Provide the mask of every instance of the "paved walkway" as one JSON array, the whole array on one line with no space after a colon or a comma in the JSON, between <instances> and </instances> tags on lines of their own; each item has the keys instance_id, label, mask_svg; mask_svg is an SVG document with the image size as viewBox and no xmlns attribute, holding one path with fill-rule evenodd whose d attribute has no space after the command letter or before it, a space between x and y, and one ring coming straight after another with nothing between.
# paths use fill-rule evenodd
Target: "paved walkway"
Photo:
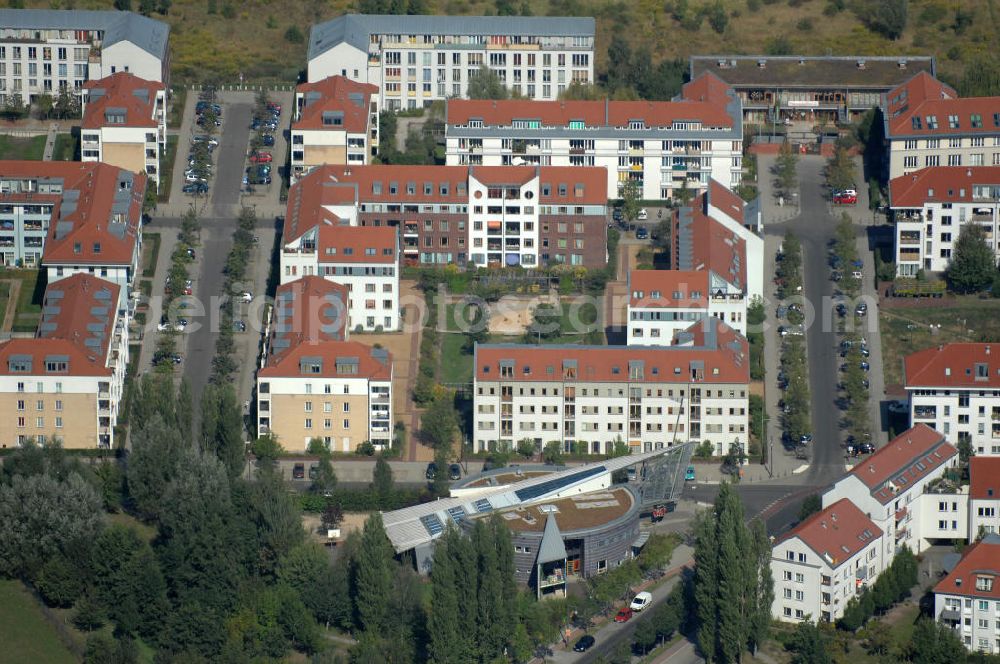
<instances>
[{"instance_id":1,"label":"paved walkway","mask_svg":"<svg viewBox=\"0 0 1000 664\"><path fill-rule=\"evenodd\" d=\"M9 279L4 281L9 284L9 294L3 319L2 328L2 332L11 332L15 319L22 281L18 279Z\"/></svg>"},{"instance_id":2,"label":"paved walkway","mask_svg":"<svg viewBox=\"0 0 1000 664\"><path fill-rule=\"evenodd\" d=\"M56 139L59 127L59 123L52 123L48 126L48 130L43 155L43 161L52 161Z\"/></svg>"}]
</instances>

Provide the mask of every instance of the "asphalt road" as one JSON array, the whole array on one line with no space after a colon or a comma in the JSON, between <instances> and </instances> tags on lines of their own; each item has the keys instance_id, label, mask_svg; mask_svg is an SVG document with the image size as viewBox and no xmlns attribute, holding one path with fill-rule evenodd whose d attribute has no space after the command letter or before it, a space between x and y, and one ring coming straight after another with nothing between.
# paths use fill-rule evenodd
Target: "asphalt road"
<instances>
[{"instance_id":1,"label":"asphalt road","mask_svg":"<svg viewBox=\"0 0 1000 664\"><path fill-rule=\"evenodd\" d=\"M240 202L240 192L244 172L250 132L249 128L253 109L250 104L238 103L236 104L224 104L224 112L223 129L219 147L216 151L216 160L217 170L212 195L212 203L216 206L225 209Z\"/></svg>"}]
</instances>

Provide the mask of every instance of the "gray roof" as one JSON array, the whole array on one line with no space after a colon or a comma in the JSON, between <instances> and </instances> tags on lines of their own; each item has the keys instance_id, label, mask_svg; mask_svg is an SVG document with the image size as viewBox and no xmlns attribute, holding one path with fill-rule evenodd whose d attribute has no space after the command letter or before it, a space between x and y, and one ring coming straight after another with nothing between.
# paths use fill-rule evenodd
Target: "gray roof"
<instances>
[{"instance_id":1,"label":"gray roof","mask_svg":"<svg viewBox=\"0 0 1000 664\"><path fill-rule=\"evenodd\" d=\"M595 32L595 20L591 17L555 17L384 15L347 14L326 22L313 25L310 34L308 59L311 60L337 45L346 42L367 53L371 34L468 35L569 36L582 36L593 37Z\"/></svg>"},{"instance_id":2,"label":"gray roof","mask_svg":"<svg viewBox=\"0 0 1000 664\"><path fill-rule=\"evenodd\" d=\"M690 57L690 73L692 81L705 72L711 72L730 85L737 87L824 88L889 89L904 82L917 73L925 71L934 76L936 72L935 58L925 56L825 56L715 55L700 55Z\"/></svg>"},{"instance_id":3,"label":"gray roof","mask_svg":"<svg viewBox=\"0 0 1000 664\"><path fill-rule=\"evenodd\" d=\"M467 515L481 514L525 504L533 504L553 498L601 474L607 474L609 481L611 473L661 455L684 453L691 445L683 444L669 448L622 456L568 468L555 473L533 477L509 485L486 487L480 492L424 503L381 514L386 533L396 552L401 553L437 539L449 521L455 522ZM595 469L597 475L587 472Z\"/></svg>"},{"instance_id":4,"label":"gray roof","mask_svg":"<svg viewBox=\"0 0 1000 664\"><path fill-rule=\"evenodd\" d=\"M546 521L536 560L536 564L543 564L558 561L566 560L567 554L561 533L556 522L556 518L554 514L548 514Z\"/></svg>"},{"instance_id":5,"label":"gray roof","mask_svg":"<svg viewBox=\"0 0 1000 664\"><path fill-rule=\"evenodd\" d=\"M103 46L109 46L122 41L130 42L162 60L166 58L169 25L132 12L83 10L17 9L0 9L0 28L78 30L90 30L103 32Z\"/></svg>"}]
</instances>

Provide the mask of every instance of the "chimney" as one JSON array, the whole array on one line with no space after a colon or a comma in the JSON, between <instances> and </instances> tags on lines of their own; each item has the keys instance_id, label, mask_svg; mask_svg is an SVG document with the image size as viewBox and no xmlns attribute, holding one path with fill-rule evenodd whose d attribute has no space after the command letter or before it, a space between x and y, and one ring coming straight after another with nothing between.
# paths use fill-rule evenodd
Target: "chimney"
<instances>
[{"instance_id":1,"label":"chimney","mask_svg":"<svg viewBox=\"0 0 1000 664\"><path fill-rule=\"evenodd\" d=\"M972 177L972 173L971 168L968 168L966 173L967 177Z\"/></svg>"},{"instance_id":2,"label":"chimney","mask_svg":"<svg viewBox=\"0 0 1000 664\"><path fill-rule=\"evenodd\" d=\"M990 347L991 346L987 345L985 347L985 353L987 356L990 355Z\"/></svg>"}]
</instances>

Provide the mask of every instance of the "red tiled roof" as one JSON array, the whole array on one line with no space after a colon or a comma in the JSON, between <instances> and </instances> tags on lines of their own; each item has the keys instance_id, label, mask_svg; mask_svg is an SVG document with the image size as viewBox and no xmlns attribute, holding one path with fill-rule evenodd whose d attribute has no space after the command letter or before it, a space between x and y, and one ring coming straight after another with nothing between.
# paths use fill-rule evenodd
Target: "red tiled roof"
<instances>
[{"instance_id":1,"label":"red tiled roof","mask_svg":"<svg viewBox=\"0 0 1000 664\"><path fill-rule=\"evenodd\" d=\"M960 595L988 599L1000 599L1000 539L995 536L988 536L966 549L960 561L947 576L934 587L934 594ZM978 590L976 586L978 576L992 577L991 590Z\"/></svg>"},{"instance_id":2,"label":"red tiled roof","mask_svg":"<svg viewBox=\"0 0 1000 664\"><path fill-rule=\"evenodd\" d=\"M392 356L384 349L377 349L357 342L345 341L322 341L316 342L306 341L290 348L280 356L269 358L268 363L257 373L260 378L306 376L317 379L328 378L341 378L381 380L392 380ZM318 358L322 361L321 371L304 373L302 369L302 360ZM342 373L337 371L337 360L349 359L356 365L356 371Z\"/></svg>"},{"instance_id":3,"label":"red tiled roof","mask_svg":"<svg viewBox=\"0 0 1000 664\"><path fill-rule=\"evenodd\" d=\"M726 112L729 87L714 74L705 74L684 87L681 101L624 101L608 100L588 101L475 100L455 99L447 100L446 123L453 125L467 125L470 119L479 119L487 126L509 126L516 120L537 120L544 127L567 127L570 122L583 122L587 128L606 127L627 127L632 120L643 120L646 127L669 127L676 120L699 121L705 126L731 128L734 119Z\"/></svg>"},{"instance_id":4,"label":"red tiled roof","mask_svg":"<svg viewBox=\"0 0 1000 664\"><path fill-rule=\"evenodd\" d=\"M549 184L549 193L545 195L544 186L539 196L541 204L566 205L598 204L603 205L607 203L607 170L603 167L543 166L540 169L540 180L542 185ZM565 185L565 196L560 195L560 185ZM582 191L578 191L578 185L582 185Z\"/></svg>"},{"instance_id":5,"label":"red tiled roof","mask_svg":"<svg viewBox=\"0 0 1000 664\"><path fill-rule=\"evenodd\" d=\"M708 188L702 196L704 203L704 212L708 213L707 207L710 205L718 209L740 225L744 224L744 212L745 202L742 198L715 179L710 179Z\"/></svg>"},{"instance_id":6,"label":"red tiled roof","mask_svg":"<svg viewBox=\"0 0 1000 664\"><path fill-rule=\"evenodd\" d=\"M22 375L31 376L46 375L107 376L113 372L106 365L110 343L113 336L120 289L118 285L88 274L76 274L47 285L43 301L43 316L35 339L12 339L0 344L0 375ZM11 372L11 360L31 358L31 372ZM67 361L67 371L46 371L46 361L59 356L58 361Z\"/></svg>"},{"instance_id":7,"label":"red tiled roof","mask_svg":"<svg viewBox=\"0 0 1000 664\"><path fill-rule=\"evenodd\" d=\"M279 286L276 292L268 349L268 363L278 362L283 354L302 344L312 344L328 341L344 341L347 337L348 307L348 287L327 280L318 276L306 276Z\"/></svg>"},{"instance_id":8,"label":"red tiled roof","mask_svg":"<svg viewBox=\"0 0 1000 664\"><path fill-rule=\"evenodd\" d=\"M900 492L908 490L915 482L946 463L957 454L956 448L949 444L940 433L924 424L918 424L895 438L868 458L854 466L850 472L869 488L872 495L883 504L887 504ZM890 483L896 487L896 492L891 488Z\"/></svg>"},{"instance_id":9,"label":"red tiled roof","mask_svg":"<svg viewBox=\"0 0 1000 664\"><path fill-rule=\"evenodd\" d=\"M708 269L735 286L745 290L747 286L747 264L745 240L729 229L722 223L705 214L704 194L696 199L690 207L682 208L676 212L673 227L672 248L674 255L674 265L683 270L698 271Z\"/></svg>"},{"instance_id":10,"label":"red tiled roof","mask_svg":"<svg viewBox=\"0 0 1000 664\"><path fill-rule=\"evenodd\" d=\"M0 177L31 179L62 179L63 194L43 195L32 193L0 194L0 202L50 202L53 206L43 253L43 264L131 265L140 223L147 179L145 173L134 173L101 162L13 161L0 161ZM114 224L116 211L122 211L125 218ZM131 189L122 188L122 184L130 181Z\"/></svg>"},{"instance_id":11,"label":"red tiled roof","mask_svg":"<svg viewBox=\"0 0 1000 664\"><path fill-rule=\"evenodd\" d=\"M749 382L749 359L747 342L743 337L717 319L711 318L691 326L693 344L664 347L625 347L558 345L477 345L475 353L475 379L482 381L499 381L501 362L514 361L513 380L568 382L722 383L736 384ZM644 361L643 378L630 378L629 362ZM576 362L576 379L564 379L563 366L566 361ZM700 378L692 378L692 370L702 369Z\"/></svg>"},{"instance_id":12,"label":"red tiled roof","mask_svg":"<svg viewBox=\"0 0 1000 664\"><path fill-rule=\"evenodd\" d=\"M157 127L158 123L154 116L157 94L166 88L161 82L145 80L126 72L118 72L102 79L86 81L83 87L93 101L86 103L81 125L82 129L94 129L106 126L142 127ZM125 122L112 125L106 121L105 112L109 107L125 110ZM103 90L103 94L95 99L95 91Z\"/></svg>"},{"instance_id":13,"label":"red tiled roof","mask_svg":"<svg viewBox=\"0 0 1000 664\"><path fill-rule=\"evenodd\" d=\"M633 270L629 274L630 307L645 308L676 308L707 309L708 303L709 275L707 271L649 270Z\"/></svg>"},{"instance_id":14,"label":"red tiled roof","mask_svg":"<svg viewBox=\"0 0 1000 664\"><path fill-rule=\"evenodd\" d=\"M970 461L970 498L984 500L1000 500L1000 457L994 456L971 456Z\"/></svg>"},{"instance_id":15,"label":"red tiled roof","mask_svg":"<svg viewBox=\"0 0 1000 664\"><path fill-rule=\"evenodd\" d=\"M935 79L926 72L921 72L905 83L887 93L888 137L925 136L945 136L957 134L996 134L1000 129L994 122L994 113L1000 113L1000 97L981 97L959 98L955 90ZM958 128L951 127L949 116L958 116ZM929 116L935 116L937 124L936 130L928 122ZM979 115L979 126L972 126L972 115ZM919 118L919 124L914 126L914 118Z\"/></svg>"},{"instance_id":16,"label":"red tiled roof","mask_svg":"<svg viewBox=\"0 0 1000 664\"><path fill-rule=\"evenodd\" d=\"M292 124L292 130L340 130L352 133L366 133L368 129L371 96L377 94L379 90L377 86L356 82L341 76L332 76L314 83L305 83L296 87L297 97L304 94L298 120ZM323 123L323 112L343 112L343 124L339 126L327 125ZM314 96L309 93L319 93L319 98L307 104L307 100ZM359 102L355 101L360 94Z\"/></svg>"},{"instance_id":17,"label":"red tiled roof","mask_svg":"<svg viewBox=\"0 0 1000 664\"><path fill-rule=\"evenodd\" d=\"M924 168L909 174L894 178L889 182L890 208L919 208L930 202L973 202L973 185L994 185L1000 182L1000 167L992 166L966 167L939 166Z\"/></svg>"},{"instance_id":18,"label":"red tiled roof","mask_svg":"<svg viewBox=\"0 0 1000 664\"><path fill-rule=\"evenodd\" d=\"M355 226L322 224L319 229L318 248L318 260L320 264L359 263L379 263L394 264L398 261L397 248L397 231L396 227L380 226Z\"/></svg>"},{"instance_id":19,"label":"red tiled roof","mask_svg":"<svg viewBox=\"0 0 1000 664\"><path fill-rule=\"evenodd\" d=\"M985 343L951 343L918 351L907 356L904 361L904 382L907 388L928 387L958 388L962 387L976 389L1000 387L1000 361L990 353L995 352L1000 353L1000 345ZM985 375L980 378L977 367L983 367Z\"/></svg>"},{"instance_id":20,"label":"red tiled roof","mask_svg":"<svg viewBox=\"0 0 1000 664\"><path fill-rule=\"evenodd\" d=\"M867 546L882 536L883 531L852 502L848 498L843 498L821 511L812 515L777 539L775 545L793 538L797 538L823 558L834 569L861 551Z\"/></svg>"}]
</instances>

